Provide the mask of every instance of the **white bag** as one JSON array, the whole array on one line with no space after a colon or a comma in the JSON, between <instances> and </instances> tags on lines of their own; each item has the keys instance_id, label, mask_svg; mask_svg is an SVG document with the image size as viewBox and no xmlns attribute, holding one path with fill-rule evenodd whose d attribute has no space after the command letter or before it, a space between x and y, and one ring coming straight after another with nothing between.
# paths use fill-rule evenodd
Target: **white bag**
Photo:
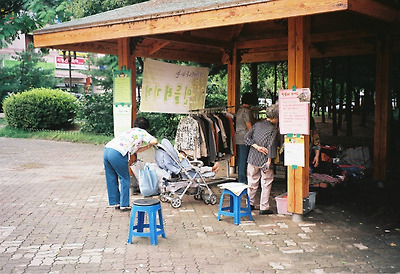
<instances>
[{"instance_id":1,"label":"white bag","mask_svg":"<svg viewBox=\"0 0 400 274\"><path fill-rule=\"evenodd\" d=\"M142 160L138 159L132 163L130 167L133 173L137 180L138 182L139 178L139 171L144 169L145 165L145 164Z\"/></svg>"}]
</instances>

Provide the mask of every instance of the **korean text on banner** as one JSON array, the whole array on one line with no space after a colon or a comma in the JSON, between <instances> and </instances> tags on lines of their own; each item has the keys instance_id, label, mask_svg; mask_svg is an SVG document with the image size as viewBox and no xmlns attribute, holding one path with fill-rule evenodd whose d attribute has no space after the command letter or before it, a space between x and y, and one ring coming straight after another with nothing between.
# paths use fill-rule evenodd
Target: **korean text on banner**
<instances>
[{"instance_id":1,"label":"korean text on banner","mask_svg":"<svg viewBox=\"0 0 400 274\"><path fill-rule=\"evenodd\" d=\"M280 134L284 135L289 133L309 135L309 105L311 94L310 90L307 88L299 88L301 89L292 90L288 89L284 90L279 90L279 118Z\"/></svg>"},{"instance_id":2,"label":"korean text on banner","mask_svg":"<svg viewBox=\"0 0 400 274\"><path fill-rule=\"evenodd\" d=\"M140 106L140 111L145 112L174 113L187 113L191 110L199 109L203 109L205 104L205 99L206 87L209 69L202 67L183 66L179 65L162 62L150 59L146 59L144 63L143 79Z\"/></svg>"}]
</instances>

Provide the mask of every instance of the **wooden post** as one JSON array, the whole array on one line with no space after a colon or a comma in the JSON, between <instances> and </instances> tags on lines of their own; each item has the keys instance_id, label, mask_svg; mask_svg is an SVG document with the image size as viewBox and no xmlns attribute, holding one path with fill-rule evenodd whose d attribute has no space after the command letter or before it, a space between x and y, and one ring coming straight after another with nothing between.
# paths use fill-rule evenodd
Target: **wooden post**
<instances>
[{"instance_id":1,"label":"wooden post","mask_svg":"<svg viewBox=\"0 0 400 274\"><path fill-rule=\"evenodd\" d=\"M235 113L239 107L240 105L240 68L241 66L240 61L240 57L236 48L234 48L230 57L230 59L228 62L227 68L228 72L228 87L227 102L228 106L236 106L233 108L229 108L228 111Z\"/></svg>"},{"instance_id":2,"label":"wooden post","mask_svg":"<svg viewBox=\"0 0 400 274\"><path fill-rule=\"evenodd\" d=\"M391 108L390 103L391 99L390 92L390 85L391 75L390 71L391 49L391 42L390 37L388 35L379 38L377 42L376 76L375 114L374 137L374 162L373 164L374 168L373 177L375 181L380 181L382 182L386 180L387 163L389 158L389 140L390 120L391 116L390 114Z\"/></svg>"},{"instance_id":3,"label":"wooden post","mask_svg":"<svg viewBox=\"0 0 400 274\"><path fill-rule=\"evenodd\" d=\"M133 123L136 118L137 114L136 107L137 109L136 100L136 60L135 55L130 52L130 38L122 38L118 40L118 62L119 68L126 66L127 69L131 69L131 83L132 99L131 97L132 103L131 126L132 127L133 127Z\"/></svg>"},{"instance_id":4,"label":"wooden post","mask_svg":"<svg viewBox=\"0 0 400 274\"><path fill-rule=\"evenodd\" d=\"M228 108L227 110L232 113L236 113L236 112L240 105L240 69L241 65L240 61L240 57L238 54L238 49L234 48L230 57L228 61L227 67L228 75L228 83L227 106L236 106L233 108ZM235 157L231 157L229 164L230 168L235 166Z\"/></svg>"},{"instance_id":5,"label":"wooden post","mask_svg":"<svg viewBox=\"0 0 400 274\"><path fill-rule=\"evenodd\" d=\"M298 88L309 88L310 84L310 51L309 47L310 43L310 17L297 17L288 19L288 88L295 86ZM288 167L288 180L287 185L288 195L287 199L288 207L288 211L297 214L303 214L303 198L308 196L309 188L309 136L305 134L305 167L298 167L295 169Z\"/></svg>"}]
</instances>

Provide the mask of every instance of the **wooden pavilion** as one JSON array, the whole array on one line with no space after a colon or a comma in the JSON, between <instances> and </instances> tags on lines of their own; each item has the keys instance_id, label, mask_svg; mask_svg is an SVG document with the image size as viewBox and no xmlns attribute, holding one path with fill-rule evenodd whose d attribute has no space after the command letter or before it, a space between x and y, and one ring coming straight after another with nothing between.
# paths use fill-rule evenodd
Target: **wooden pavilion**
<instances>
[{"instance_id":1,"label":"wooden pavilion","mask_svg":"<svg viewBox=\"0 0 400 274\"><path fill-rule=\"evenodd\" d=\"M390 1L380 0L214 0L192 1L188 0L152 0L60 24L49 26L34 32L34 43L36 47L52 48L62 50L91 52L118 55L120 67L135 68L135 57L144 57L218 64L226 64L228 73L228 105L239 106L240 88L240 63L262 62L288 60L288 87L310 87L310 58L316 58L372 54L376 56L376 87L374 143L374 180L385 181L386 175L389 143L390 107L390 63L392 53L399 49L400 10L389 5ZM303 214L303 198L308 195L308 167L295 169L288 168L288 211L297 214ZM132 90L136 90L135 69L132 69ZM306 143L306 166L308 166L308 143ZM136 98L132 98L133 110L136 111ZM136 113L132 113L132 119L136 118Z\"/></svg>"}]
</instances>

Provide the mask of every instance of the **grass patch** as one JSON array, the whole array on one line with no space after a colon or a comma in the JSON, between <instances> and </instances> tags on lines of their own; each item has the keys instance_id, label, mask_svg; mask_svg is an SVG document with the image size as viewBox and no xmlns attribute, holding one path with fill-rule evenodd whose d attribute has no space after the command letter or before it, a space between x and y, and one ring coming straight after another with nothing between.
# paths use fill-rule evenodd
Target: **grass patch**
<instances>
[{"instance_id":1,"label":"grass patch","mask_svg":"<svg viewBox=\"0 0 400 274\"><path fill-rule=\"evenodd\" d=\"M18 129L14 129L7 126L0 128L0 137L17 138L24 138L39 139L50 140L63 141L84 143L101 144L105 144L113 138L112 136L100 135L90 134L84 133L77 131L46 130L34 131L29 131Z\"/></svg>"}]
</instances>

